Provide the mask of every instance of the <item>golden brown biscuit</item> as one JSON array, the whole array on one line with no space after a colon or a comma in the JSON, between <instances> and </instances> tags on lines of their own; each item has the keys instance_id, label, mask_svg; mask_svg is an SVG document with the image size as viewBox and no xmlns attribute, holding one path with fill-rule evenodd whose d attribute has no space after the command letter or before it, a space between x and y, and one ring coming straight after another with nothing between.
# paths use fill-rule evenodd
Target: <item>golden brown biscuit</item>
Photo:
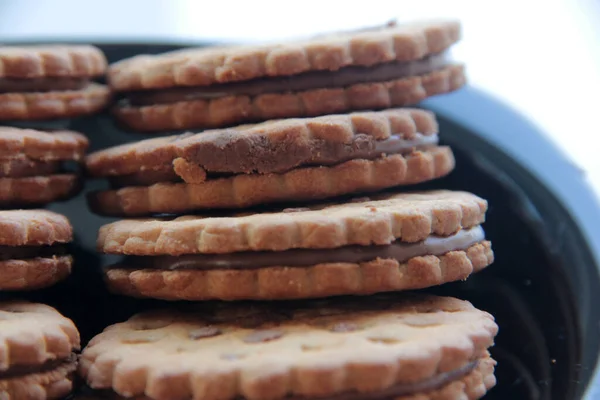
<instances>
[{"instance_id":1,"label":"golden brown biscuit","mask_svg":"<svg viewBox=\"0 0 600 400\"><path fill-rule=\"evenodd\" d=\"M67 218L54 212L43 210L16 210L12 211L0 211L0 290L30 290L49 286L65 278L71 273L72 257L66 253L64 245L72 240L72 228Z\"/></svg>"},{"instance_id":2,"label":"golden brown biscuit","mask_svg":"<svg viewBox=\"0 0 600 400\"><path fill-rule=\"evenodd\" d=\"M0 303L0 322L2 326L0 333L0 398L10 400L33 400L60 399L72 391L73 372L76 368L76 358L74 351L79 350L80 342L79 334L74 324L51 307L45 305L18 301Z\"/></svg>"},{"instance_id":3,"label":"golden brown biscuit","mask_svg":"<svg viewBox=\"0 0 600 400\"><path fill-rule=\"evenodd\" d=\"M80 133L69 131L61 131L47 132L35 130L6 127L0 127L0 208L15 208L34 205L43 205L54 201L68 198L76 194L81 185L78 172L65 169L65 162L81 162L89 144L88 140Z\"/></svg>"},{"instance_id":4,"label":"golden brown biscuit","mask_svg":"<svg viewBox=\"0 0 600 400\"><path fill-rule=\"evenodd\" d=\"M468 302L446 297L393 295L303 303L271 305L230 304L215 308L201 307L194 312L158 311L135 316L126 322L111 326L92 340L83 352L79 372L100 399L102 393L137 399L255 399L356 399L381 398L420 399L447 399L449 395L472 399L479 398L496 383L493 375L494 363L487 352L498 330L491 315L476 309Z\"/></svg>"},{"instance_id":5,"label":"golden brown biscuit","mask_svg":"<svg viewBox=\"0 0 600 400\"><path fill-rule=\"evenodd\" d=\"M323 199L351 193L376 191L380 189L423 182L444 176L454 168L454 156L449 148L438 145L438 125L432 112L414 109L392 109L378 112L365 112L298 119L288 119L192 134L152 139L106 149L89 155L86 160L87 171L94 176L107 178L113 189L90 194L89 200L92 210L103 215L126 216L141 216L159 213L182 213L211 208L239 208L270 203Z\"/></svg>"},{"instance_id":6,"label":"golden brown biscuit","mask_svg":"<svg viewBox=\"0 0 600 400\"><path fill-rule=\"evenodd\" d=\"M430 96L455 90L465 83L464 67L451 62L446 50L460 39L460 24L455 21L431 21L323 36L311 40L262 46L235 46L180 50L155 56L141 55L110 65L108 76L111 87L120 94L121 100L114 109L117 118L131 129L142 131L220 127L247 121L259 121L276 118L314 116L355 110L378 109L414 104Z\"/></svg>"},{"instance_id":7,"label":"golden brown biscuit","mask_svg":"<svg viewBox=\"0 0 600 400\"><path fill-rule=\"evenodd\" d=\"M463 279L492 263L493 253L480 225L484 221L487 202L469 193L439 191L439 192L386 195L338 205L227 217L186 216L170 220L123 220L101 227L97 245L101 252L126 255L122 261L105 269L106 279L111 290L131 296L173 300L242 299L295 299L350 294L365 294L423 288Z\"/></svg>"},{"instance_id":8,"label":"golden brown biscuit","mask_svg":"<svg viewBox=\"0 0 600 400\"><path fill-rule=\"evenodd\" d=\"M104 54L96 47L84 45L48 45L44 46L0 46L0 120L46 120L72 117L94 113L107 106L110 99L110 90L105 86L91 82L91 80L104 74L107 64Z\"/></svg>"}]
</instances>

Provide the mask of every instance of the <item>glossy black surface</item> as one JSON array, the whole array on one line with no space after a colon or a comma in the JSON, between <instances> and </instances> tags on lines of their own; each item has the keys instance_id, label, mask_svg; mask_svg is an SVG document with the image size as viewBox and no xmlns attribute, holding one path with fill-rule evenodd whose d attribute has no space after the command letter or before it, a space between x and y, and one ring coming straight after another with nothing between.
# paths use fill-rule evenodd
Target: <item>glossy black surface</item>
<instances>
[{"instance_id":1,"label":"glossy black surface","mask_svg":"<svg viewBox=\"0 0 600 400\"><path fill-rule=\"evenodd\" d=\"M595 307L600 301L599 253L600 249L600 213L596 201L585 183L583 174L546 140L541 133L518 114L477 90L466 88L456 93L427 101L423 106L436 111L440 121L442 140L454 148L457 160L457 169L449 177L421 187L449 188L471 191L489 200L489 211L485 228L496 254L496 261L491 267L464 283L447 285L434 291L471 300L475 305L494 314L501 329L493 353L499 362L497 373L499 384L485 399L580 399L585 393L588 399L600 398L595 370L600 350L600 307ZM109 295L101 284L99 269L104 260L93 251L98 226L112 220L89 214L82 195L75 199L49 207L69 216L75 226L77 238L73 248L77 263L74 275L61 285L30 296L56 305L78 323L85 341L110 323L125 319L137 309L153 304ZM93 150L124 142L143 139L148 136L118 131L105 114L91 119L73 121L70 126L88 134ZM139 53L152 53L170 50L175 46L106 45L102 47L111 61ZM86 191L104 186L102 182L89 182Z\"/></svg>"}]
</instances>

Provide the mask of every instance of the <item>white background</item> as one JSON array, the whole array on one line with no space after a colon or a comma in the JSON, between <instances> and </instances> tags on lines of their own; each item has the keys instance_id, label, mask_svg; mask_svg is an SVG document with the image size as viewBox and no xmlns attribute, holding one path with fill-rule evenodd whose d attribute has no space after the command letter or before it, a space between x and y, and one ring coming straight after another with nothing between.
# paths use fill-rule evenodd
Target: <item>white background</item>
<instances>
[{"instance_id":1,"label":"white background","mask_svg":"<svg viewBox=\"0 0 600 400\"><path fill-rule=\"evenodd\" d=\"M595 189L600 193L600 99L600 0L505 0L501 1L453 0L364 1L360 2L315 0L283 1L104 0L100 1L65 0L2 0L0 4L0 39L71 39L123 41L182 40L187 42L204 39L247 41L267 40L271 41L329 31L381 24L393 18L401 21L419 18L454 17L463 20L464 39L454 53L457 58L466 62L470 83L493 94L511 104L539 125L584 170Z\"/></svg>"}]
</instances>

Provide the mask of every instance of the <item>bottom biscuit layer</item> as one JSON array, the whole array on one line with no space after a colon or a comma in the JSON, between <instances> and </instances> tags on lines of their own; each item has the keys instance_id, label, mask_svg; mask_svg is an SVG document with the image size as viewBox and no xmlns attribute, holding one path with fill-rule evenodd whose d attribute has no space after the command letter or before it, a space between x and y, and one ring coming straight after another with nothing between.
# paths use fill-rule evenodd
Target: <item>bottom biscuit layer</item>
<instances>
[{"instance_id":1,"label":"bottom biscuit layer","mask_svg":"<svg viewBox=\"0 0 600 400\"><path fill-rule=\"evenodd\" d=\"M369 393L351 393L323 398L291 397L286 398L292 400L306 400L310 399L319 400L383 400L391 399L400 400L476 400L484 396L497 383L494 374L494 368L496 363L490 356L476 362L469 364L464 368L434 377L427 381L393 387L381 392ZM90 393L75 395L76 400L162 400L143 396L131 397L127 398L110 391L91 391Z\"/></svg>"},{"instance_id":2,"label":"bottom biscuit layer","mask_svg":"<svg viewBox=\"0 0 600 400\"><path fill-rule=\"evenodd\" d=\"M167 270L145 269L137 270L117 265L106 270L105 275L109 287L112 291L130 296L155 298L169 300L202 300L215 299L230 300L253 299L293 299L355 294L365 295L381 292L417 289L434 286L449 282L465 279L471 274L482 269L493 262L493 253L490 242L484 241L470 246L467 250L452 251L440 256L432 255L412 258L402 264L393 259L378 259L362 263L330 263L320 264L309 267L290 267L280 266L246 270Z\"/></svg>"},{"instance_id":3,"label":"bottom biscuit layer","mask_svg":"<svg viewBox=\"0 0 600 400\"><path fill-rule=\"evenodd\" d=\"M141 107L117 105L113 111L119 121L130 128L139 131L160 131L177 129L210 128L239 124L243 122L295 117L305 117L346 112L352 110L370 110L404 106L416 104L428 97L453 91L463 86L466 81L463 65L451 65L430 73L387 81L356 84L340 88L331 88L315 89L294 92L268 93L255 96L236 95L210 99L198 99L167 104L146 105Z\"/></svg>"},{"instance_id":4,"label":"bottom biscuit layer","mask_svg":"<svg viewBox=\"0 0 600 400\"><path fill-rule=\"evenodd\" d=\"M62 255L64 256L42 257L20 260L15 259L0 261L0 290L32 290L50 286L66 278L71 273L72 259L71 255Z\"/></svg>"},{"instance_id":5,"label":"bottom biscuit layer","mask_svg":"<svg viewBox=\"0 0 600 400\"><path fill-rule=\"evenodd\" d=\"M89 83L79 90L71 90L40 92L22 92L0 93L0 120L38 120L60 118L67 118L94 113L99 111L107 105L111 96L110 91L107 86L94 83Z\"/></svg>"},{"instance_id":6,"label":"bottom biscuit layer","mask_svg":"<svg viewBox=\"0 0 600 400\"><path fill-rule=\"evenodd\" d=\"M80 187L80 182L78 176L73 174L58 174L56 175L40 176L20 178L0 178L0 208L5 207L18 207L26 205L42 205L53 201L60 200L70 197L76 194Z\"/></svg>"},{"instance_id":7,"label":"bottom biscuit layer","mask_svg":"<svg viewBox=\"0 0 600 400\"><path fill-rule=\"evenodd\" d=\"M43 400L60 399L67 395L72 391L73 385L73 375L77 366L76 357L74 354L72 357L64 361L54 368L50 370L36 373L37 372L12 377L4 379L0 377L0 399L5 400Z\"/></svg>"},{"instance_id":8,"label":"bottom biscuit layer","mask_svg":"<svg viewBox=\"0 0 600 400\"><path fill-rule=\"evenodd\" d=\"M455 164L452 151L448 147L440 146L423 152L417 151L405 156L397 154L372 160L359 159L348 161L332 167L313 167L301 168L280 174L242 174L227 178L209 180L199 184L173 183L161 183L146 187L130 187L93 193L89 198L90 208L100 215L123 216L138 216L156 213L179 213L198 209L215 208L239 208L271 203L322 199L359 192L370 192L402 185L416 184L445 176L453 170Z\"/></svg>"}]
</instances>

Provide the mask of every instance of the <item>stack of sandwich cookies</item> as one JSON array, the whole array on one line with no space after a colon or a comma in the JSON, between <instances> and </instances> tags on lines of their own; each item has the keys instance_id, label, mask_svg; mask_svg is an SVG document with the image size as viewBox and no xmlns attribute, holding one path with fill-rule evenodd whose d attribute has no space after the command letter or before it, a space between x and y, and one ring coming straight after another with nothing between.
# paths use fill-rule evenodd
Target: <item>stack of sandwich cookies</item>
<instances>
[{"instance_id":1,"label":"stack of sandwich cookies","mask_svg":"<svg viewBox=\"0 0 600 400\"><path fill-rule=\"evenodd\" d=\"M170 304L177 310L145 313L110 327L92 340L82 354L79 371L89 387L83 399L235 399L350 400L381 399L418 400L479 399L495 384L494 362L488 352L498 329L490 315L461 300L411 294L411 290L427 288L465 279L491 264L495 256L482 228L488 203L474 194L447 190L401 193L397 189L445 176L455 168L452 150L438 143L438 125L432 112L399 107L460 88L465 82L463 67L452 63L448 50L460 37L460 25L454 22L430 22L343 33L290 44L189 49L156 56L138 56L109 66L108 82L120 98L113 110L118 120L133 130L158 132L173 130L212 129L130 143L89 154L85 162L88 176L106 179L111 187L88 195L91 210L105 216L148 218L120 220L101 227L97 243L98 252L120 256L102 270L110 291L132 297L195 302ZM244 300L272 300L264 304Z\"/></svg>"},{"instance_id":2,"label":"stack of sandwich cookies","mask_svg":"<svg viewBox=\"0 0 600 400\"><path fill-rule=\"evenodd\" d=\"M72 228L67 218L54 212L43 210L12 210L10 211L0 211L0 291L29 290L50 286L67 277L71 273L72 259L63 246L72 241Z\"/></svg>"},{"instance_id":3,"label":"stack of sandwich cookies","mask_svg":"<svg viewBox=\"0 0 600 400\"><path fill-rule=\"evenodd\" d=\"M120 399L131 398L149 400L184 399L304 399L347 399L351 400L378 399L420 400L475 399L482 397L496 382L493 374L495 362L488 353L498 329L491 315L476 309L467 302L445 296L373 296L367 299L331 299L321 302L279 305L261 305L235 304L189 312L167 310L136 315L126 322L111 326L94 338L82 352L79 371L92 391L82 399Z\"/></svg>"},{"instance_id":4,"label":"stack of sandwich cookies","mask_svg":"<svg viewBox=\"0 0 600 400\"><path fill-rule=\"evenodd\" d=\"M96 113L107 106L110 100L110 91L108 87L92 82L93 79L103 76L107 67L107 62L103 53L93 46L81 45L47 45L49 46L0 47L0 121L30 121L69 118Z\"/></svg>"},{"instance_id":5,"label":"stack of sandwich cookies","mask_svg":"<svg viewBox=\"0 0 600 400\"><path fill-rule=\"evenodd\" d=\"M109 178L112 189L91 194L89 198L92 210L102 215L125 216L139 216L163 213L185 213L201 209L238 208L281 202L293 202L322 199L353 193L370 192L392 187L423 182L446 175L454 168L453 154L448 147L438 145L438 127L433 113L414 109L392 109L383 111L273 121L199 133L152 139L107 149L89 155L86 160L87 170L91 176Z\"/></svg>"},{"instance_id":6,"label":"stack of sandwich cookies","mask_svg":"<svg viewBox=\"0 0 600 400\"><path fill-rule=\"evenodd\" d=\"M381 195L349 203L310 208L288 209L273 213L256 213L242 216L214 217L185 216L170 220L127 220L115 222L100 228L98 250L105 253L126 255L121 262L106 269L106 280L113 291L133 296L177 300L295 299L341 295L362 295L382 292L424 288L464 279L493 262L493 253L480 225L484 221L487 203L477 196L464 192L436 191L423 193Z\"/></svg>"},{"instance_id":7,"label":"stack of sandwich cookies","mask_svg":"<svg viewBox=\"0 0 600 400\"><path fill-rule=\"evenodd\" d=\"M0 383L0 398L7 400L31 400L62 399L71 392L77 364L74 352L79 350L80 346L79 334L72 321L64 317L51 307L45 305L18 301L0 302Z\"/></svg>"},{"instance_id":8,"label":"stack of sandwich cookies","mask_svg":"<svg viewBox=\"0 0 600 400\"><path fill-rule=\"evenodd\" d=\"M155 56L142 55L118 62L109 67L108 78L111 87L121 98L113 110L116 118L132 130L144 131L221 127L249 121L254 122L277 118L313 116L357 110L381 109L415 104L429 96L453 91L464 85L465 79L462 65L452 63L447 50L460 39L460 24L452 20L388 26L377 29L325 36L300 42L259 46L237 46L182 50Z\"/></svg>"},{"instance_id":9,"label":"stack of sandwich cookies","mask_svg":"<svg viewBox=\"0 0 600 400\"><path fill-rule=\"evenodd\" d=\"M89 144L87 139L79 133L68 131L45 132L41 131L8 127L0 127L0 208L13 208L47 204L54 201L68 198L76 194L81 185L78 170L71 170L64 164L71 163L77 165L82 161Z\"/></svg>"}]
</instances>

